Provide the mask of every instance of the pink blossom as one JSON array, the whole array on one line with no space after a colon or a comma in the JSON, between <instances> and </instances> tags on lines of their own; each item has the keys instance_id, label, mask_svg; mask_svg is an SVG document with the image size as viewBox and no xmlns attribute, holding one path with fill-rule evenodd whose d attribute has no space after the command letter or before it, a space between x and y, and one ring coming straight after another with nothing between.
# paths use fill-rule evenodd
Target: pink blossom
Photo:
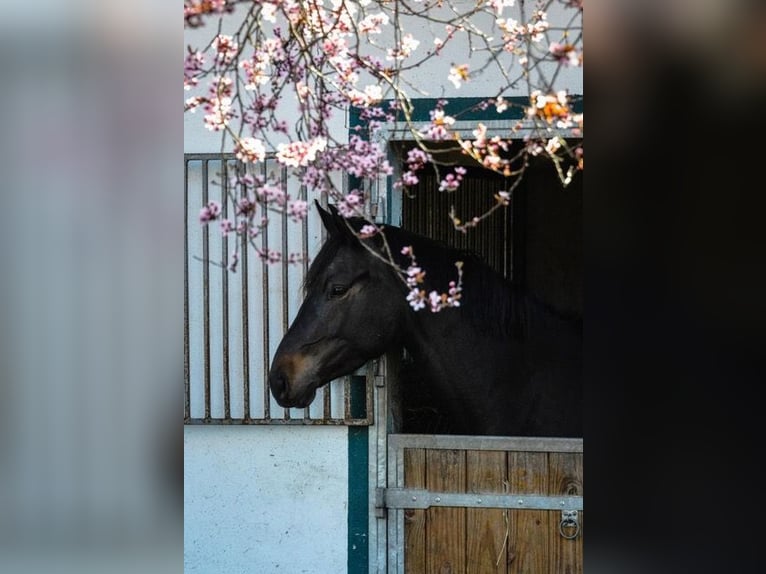
<instances>
[{"instance_id":1,"label":"pink blossom","mask_svg":"<svg viewBox=\"0 0 766 574\"><path fill-rule=\"evenodd\" d=\"M285 192L280 187L269 184L265 184L255 190L256 194L260 200L264 201L267 203L275 203L279 205L284 205L286 201Z\"/></svg>"},{"instance_id":2,"label":"pink blossom","mask_svg":"<svg viewBox=\"0 0 766 574\"><path fill-rule=\"evenodd\" d=\"M358 22L358 30L363 33L372 34L381 34L381 26L386 26L389 22L389 17L384 13L379 13L375 14L369 14Z\"/></svg>"},{"instance_id":3,"label":"pink blossom","mask_svg":"<svg viewBox=\"0 0 766 574\"><path fill-rule=\"evenodd\" d=\"M415 288L413 288L408 294L406 299L409 303L413 310L417 311L426 307L425 297L425 291Z\"/></svg>"},{"instance_id":4,"label":"pink blossom","mask_svg":"<svg viewBox=\"0 0 766 574\"><path fill-rule=\"evenodd\" d=\"M237 54L239 46L232 36L219 34L213 39L212 46L216 53L216 62L223 64L230 64Z\"/></svg>"},{"instance_id":5,"label":"pink blossom","mask_svg":"<svg viewBox=\"0 0 766 574\"><path fill-rule=\"evenodd\" d=\"M368 85L363 92L353 88L348 94L348 98L353 105L360 107L368 107L377 104L382 100L383 96L381 87L377 85Z\"/></svg>"},{"instance_id":6,"label":"pink blossom","mask_svg":"<svg viewBox=\"0 0 766 574\"><path fill-rule=\"evenodd\" d=\"M220 221L220 227L221 231L224 236L228 235L230 232L234 230L234 226L232 222L227 219L225 219Z\"/></svg>"},{"instance_id":7,"label":"pink blossom","mask_svg":"<svg viewBox=\"0 0 766 574\"><path fill-rule=\"evenodd\" d=\"M289 254L288 259L288 263L291 264L296 264L301 263L303 262L305 258L303 254L299 253L294 253L294 252Z\"/></svg>"},{"instance_id":8,"label":"pink blossom","mask_svg":"<svg viewBox=\"0 0 766 574\"><path fill-rule=\"evenodd\" d=\"M500 15L505 7L513 7L515 4L515 0L489 0L488 3L491 8L493 8L498 16Z\"/></svg>"},{"instance_id":9,"label":"pink blossom","mask_svg":"<svg viewBox=\"0 0 766 574\"><path fill-rule=\"evenodd\" d=\"M269 79L267 72L268 64L264 53L261 52L250 60L244 60L240 62L239 67L243 69L245 73L245 90L255 90L259 85L263 85L267 83Z\"/></svg>"},{"instance_id":10,"label":"pink blossom","mask_svg":"<svg viewBox=\"0 0 766 574\"><path fill-rule=\"evenodd\" d=\"M455 88L460 88L463 82L467 81L469 76L469 68L467 64L463 64L456 66L451 66L448 78L450 82L452 82Z\"/></svg>"},{"instance_id":11,"label":"pink blossom","mask_svg":"<svg viewBox=\"0 0 766 574\"><path fill-rule=\"evenodd\" d=\"M250 200L250 198L244 197L237 202L237 215L242 215L246 217L252 217L253 214L255 214L255 202Z\"/></svg>"},{"instance_id":12,"label":"pink blossom","mask_svg":"<svg viewBox=\"0 0 766 574\"><path fill-rule=\"evenodd\" d=\"M200 210L199 217L200 222L204 224L214 220L220 215L221 211L221 204L215 201L211 201Z\"/></svg>"},{"instance_id":13,"label":"pink blossom","mask_svg":"<svg viewBox=\"0 0 766 574\"><path fill-rule=\"evenodd\" d=\"M419 46L419 40L415 39L412 34L408 33L403 37L399 46L393 49L388 49L387 53L388 55L387 60L402 60L410 56L415 49Z\"/></svg>"},{"instance_id":14,"label":"pink blossom","mask_svg":"<svg viewBox=\"0 0 766 574\"><path fill-rule=\"evenodd\" d=\"M232 108L232 99L227 96L222 98L214 98L208 101L206 108L209 113L205 115L204 119L205 127L211 131L219 131L223 130L232 118L234 114Z\"/></svg>"},{"instance_id":15,"label":"pink blossom","mask_svg":"<svg viewBox=\"0 0 766 574\"><path fill-rule=\"evenodd\" d=\"M549 47L549 51L554 58L561 63L566 66L576 67L580 65L580 59L574 46L570 44L563 44L556 42L552 42Z\"/></svg>"},{"instance_id":16,"label":"pink blossom","mask_svg":"<svg viewBox=\"0 0 766 574\"><path fill-rule=\"evenodd\" d=\"M419 178L411 171L407 171L402 174L401 181L402 185L409 186L413 186L419 183Z\"/></svg>"},{"instance_id":17,"label":"pink blossom","mask_svg":"<svg viewBox=\"0 0 766 574\"><path fill-rule=\"evenodd\" d=\"M184 63L184 90L189 90L197 85L199 80L198 75L202 72L204 64L204 59L203 55L199 50L193 51L190 48Z\"/></svg>"},{"instance_id":18,"label":"pink blossom","mask_svg":"<svg viewBox=\"0 0 766 574\"><path fill-rule=\"evenodd\" d=\"M364 239L371 237L378 233L378 228L373 225L368 224L361 227L359 232L359 236Z\"/></svg>"},{"instance_id":19,"label":"pink blossom","mask_svg":"<svg viewBox=\"0 0 766 574\"><path fill-rule=\"evenodd\" d=\"M259 139L250 137L245 137L238 140L235 146L235 151L236 157L244 163L252 162L252 163L264 161L266 152L263 142Z\"/></svg>"},{"instance_id":20,"label":"pink blossom","mask_svg":"<svg viewBox=\"0 0 766 574\"><path fill-rule=\"evenodd\" d=\"M297 222L302 220L306 218L308 210L308 205L306 201L298 200L288 202L287 208L287 212L293 221Z\"/></svg>"},{"instance_id":21,"label":"pink blossom","mask_svg":"<svg viewBox=\"0 0 766 574\"><path fill-rule=\"evenodd\" d=\"M280 163L289 167L304 167L315 160L318 153L324 151L327 145L327 140L323 137L318 137L307 142L295 141L288 144L279 144L276 158Z\"/></svg>"},{"instance_id":22,"label":"pink blossom","mask_svg":"<svg viewBox=\"0 0 766 574\"><path fill-rule=\"evenodd\" d=\"M199 105L203 103L206 100L203 98L198 96L194 96L189 98L185 100L184 111L189 111L192 113L194 113Z\"/></svg>"},{"instance_id":23,"label":"pink blossom","mask_svg":"<svg viewBox=\"0 0 766 574\"><path fill-rule=\"evenodd\" d=\"M346 195L336 206L339 212L345 219L357 215L361 215L359 212L359 207L362 203L362 198L360 193L358 190L354 190Z\"/></svg>"},{"instance_id":24,"label":"pink blossom","mask_svg":"<svg viewBox=\"0 0 766 574\"><path fill-rule=\"evenodd\" d=\"M454 117L448 116L442 109L430 110L431 121L431 125L423 131L423 135L433 140L443 140L450 139L449 127L454 124L455 120Z\"/></svg>"},{"instance_id":25,"label":"pink blossom","mask_svg":"<svg viewBox=\"0 0 766 574\"><path fill-rule=\"evenodd\" d=\"M447 174L444 179L440 182L439 191L443 191L452 192L458 189L463 178L466 173L466 169L460 166L455 168L454 173Z\"/></svg>"}]
</instances>

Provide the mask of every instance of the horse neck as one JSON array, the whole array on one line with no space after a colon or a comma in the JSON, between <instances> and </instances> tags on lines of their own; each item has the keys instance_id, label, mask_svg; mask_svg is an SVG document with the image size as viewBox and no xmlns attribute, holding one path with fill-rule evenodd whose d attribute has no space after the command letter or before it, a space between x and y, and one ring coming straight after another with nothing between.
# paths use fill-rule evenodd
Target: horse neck
<instances>
[{"instance_id":1,"label":"horse neck","mask_svg":"<svg viewBox=\"0 0 766 574\"><path fill-rule=\"evenodd\" d=\"M454 405L451 424L457 429L469 428L472 421L485 419L492 406L492 401L502 404L510 404L514 386L508 384L509 380L521 381L523 377L515 376L512 372L520 368L519 353L513 350L513 341L508 337L484 332L463 320L457 311L448 309L435 314L425 311L410 314L411 323L407 328L403 345L417 366L417 371L423 380L408 381L409 384L424 384L435 390L445 403ZM494 429L486 429L485 434L495 434Z\"/></svg>"}]
</instances>

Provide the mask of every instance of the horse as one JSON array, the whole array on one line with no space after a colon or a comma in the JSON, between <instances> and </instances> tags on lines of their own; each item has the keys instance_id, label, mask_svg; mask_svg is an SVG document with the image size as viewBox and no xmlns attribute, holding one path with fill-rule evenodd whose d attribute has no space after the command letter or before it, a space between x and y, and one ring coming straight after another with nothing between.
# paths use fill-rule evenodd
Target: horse
<instances>
[{"instance_id":1,"label":"horse","mask_svg":"<svg viewBox=\"0 0 766 574\"><path fill-rule=\"evenodd\" d=\"M328 237L309 268L304 283L304 299L295 318L277 348L267 377L271 392L279 406L305 408L314 400L318 388L385 354L404 351L410 359L409 372L418 374L403 384L424 385L447 421L449 434L511 436L582 437L582 320L558 313L484 264L479 257L398 227L386 225L379 234L363 239L359 232L368 222L362 218L343 218L333 206L326 210L316 204ZM427 309L415 310L407 299L408 288L399 271L411 264L406 248L411 248L419 266L426 271L424 288L443 291L450 280L456 280L456 262L462 262L462 289L459 306L434 312Z\"/></svg>"}]
</instances>

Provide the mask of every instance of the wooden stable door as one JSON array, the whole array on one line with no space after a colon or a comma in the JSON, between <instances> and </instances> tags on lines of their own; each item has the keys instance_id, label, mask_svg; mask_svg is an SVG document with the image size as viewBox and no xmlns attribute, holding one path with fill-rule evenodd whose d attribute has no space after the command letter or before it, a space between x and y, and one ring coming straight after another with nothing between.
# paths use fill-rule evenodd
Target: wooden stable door
<instances>
[{"instance_id":1,"label":"wooden stable door","mask_svg":"<svg viewBox=\"0 0 766 574\"><path fill-rule=\"evenodd\" d=\"M389 544L401 545L390 554L389 572L417 574L571 574L582 573L582 493L582 439L525 439L485 437L390 435L390 450L398 467L395 472L397 485L388 489L385 497L389 511Z\"/></svg>"}]
</instances>

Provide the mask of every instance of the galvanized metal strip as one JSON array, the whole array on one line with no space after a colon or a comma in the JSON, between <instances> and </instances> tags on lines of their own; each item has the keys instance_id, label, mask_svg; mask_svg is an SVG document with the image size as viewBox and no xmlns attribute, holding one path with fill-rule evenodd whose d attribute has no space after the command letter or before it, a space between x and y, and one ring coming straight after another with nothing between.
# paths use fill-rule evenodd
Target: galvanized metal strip
<instances>
[{"instance_id":1,"label":"galvanized metal strip","mask_svg":"<svg viewBox=\"0 0 766 574\"><path fill-rule=\"evenodd\" d=\"M489 508L510 509L549 510L583 510L583 496L559 496L483 493L469 493L431 492L423 489L387 488L384 494L385 507L391 509L426 509L430 507Z\"/></svg>"},{"instance_id":2,"label":"galvanized metal strip","mask_svg":"<svg viewBox=\"0 0 766 574\"><path fill-rule=\"evenodd\" d=\"M459 435L433 435L391 434L388 441L396 448L417 448L453 450L457 449L507 451L583 453L583 438L528 437L463 436Z\"/></svg>"},{"instance_id":3,"label":"galvanized metal strip","mask_svg":"<svg viewBox=\"0 0 766 574\"><path fill-rule=\"evenodd\" d=\"M317 418L305 419L301 417L288 419L278 418L267 419L261 418L232 418L228 419L218 418L209 419L201 418L190 418L184 421L184 425L210 425L210 424L235 426L239 425L250 426L264 425L309 426L321 425L334 426L369 426L369 422L364 419L349 419L341 418L321 419Z\"/></svg>"},{"instance_id":4,"label":"galvanized metal strip","mask_svg":"<svg viewBox=\"0 0 766 574\"><path fill-rule=\"evenodd\" d=\"M375 428L374 426L376 454L375 482L376 488L385 488L387 484L388 470L388 446L387 439L388 435L386 427L388 418L387 399L387 391L385 387L374 387L376 405L374 411ZM387 538L388 521L384 511L379 516L376 512L376 561L377 574L386 574ZM384 359L380 366L384 374L387 367Z\"/></svg>"},{"instance_id":5,"label":"galvanized metal strip","mask_svg":"<svg viewBox=\"0 0 766 574\"><path fill-rule=\"evenodd\" d=\"M189 160L185 158L184 167L184 396L184 421L188 420L191 416L190 407L190 337L189 314L189 265L188 261L189 257L188 241L189 219L188 215L189 205L189 184L188 180L189 164Z\"/></svg>"},{"instance_id":6,"label":"galvanized metal strip","mask_svg":"<svg viewBox=\"0 0 766 574\"><path fill-rule=\"evenodd\" d=\"M400 547L403 552L403 540L401 546L398 537L397 524L399 520L401 512L395 509L391 509L388 513L387 548L387 554L388 574L399 574L399 560L398 558ZM392 487L400 487L397 481L398 477L398 453L402 451L390 440L392 435L388 435L388 444L387 486ZM386 408L388 408L388 397L386 397ZM382 425L385 428L387 422Z\"/></svg>"}]
</instances>

